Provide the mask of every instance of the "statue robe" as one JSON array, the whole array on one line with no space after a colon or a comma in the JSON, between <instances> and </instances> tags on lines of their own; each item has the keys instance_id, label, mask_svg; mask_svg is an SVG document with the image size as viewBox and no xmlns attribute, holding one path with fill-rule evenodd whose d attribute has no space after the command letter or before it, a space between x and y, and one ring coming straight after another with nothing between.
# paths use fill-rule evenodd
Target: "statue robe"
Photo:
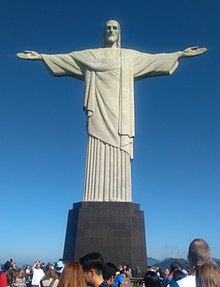
<instances>
[{"instance_id":1,"label":"statue robe","mask_svg":"<svg viewBox=\"0 0 220 287\"><path fill-rule=\"evenodd\" d=\"M133 140L135 135L134 114L134 80L137 80L153 76L170 74L177 68L178 64L179 52L167 54L147 54L132 50L116 48L101 48L74 52L67 54L46 55L42 54L43 61L53 76L70 76L84 81L85 85L84 102L84 107L87 117L87 129L89 137L87 149L87 158L85 178L85 185L83 199L85 201L123 201L132 202L131 189L131 179L130 162L133 157Z\"/></svg>"}]
</instances>

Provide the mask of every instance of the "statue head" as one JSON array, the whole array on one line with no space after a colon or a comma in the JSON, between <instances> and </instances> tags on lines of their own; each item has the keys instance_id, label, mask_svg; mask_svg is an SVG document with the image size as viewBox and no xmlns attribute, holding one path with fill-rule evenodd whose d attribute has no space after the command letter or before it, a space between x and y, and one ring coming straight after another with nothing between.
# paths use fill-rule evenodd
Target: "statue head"
<instances>
[{"instance_id":1,"label":"statue head","mask_svg":"<svg viewBox=\"0 0 220 287\"><path fill-rule=\"evenodd\" d=\"M119 22L118 22L115 20L108 20L105 24L103 38L103 47L111 47L116 46L114 47L120 48L121 44L120 42L121 40L121 31Z\"/></svg>"}]
</instances>

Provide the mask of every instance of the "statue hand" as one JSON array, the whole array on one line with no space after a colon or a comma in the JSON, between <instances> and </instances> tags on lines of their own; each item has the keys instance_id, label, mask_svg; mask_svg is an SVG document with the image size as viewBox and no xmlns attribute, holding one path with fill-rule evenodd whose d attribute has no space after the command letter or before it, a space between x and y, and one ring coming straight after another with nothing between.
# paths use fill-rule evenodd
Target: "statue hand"
<instances>
[{"instance_id":1,"label":"statue hand","mask_svg":"<svg viewBox=\"0 0 220 287\"><path fill-rule=\"evenodd\" d=\"M191 47L184 50L184 52L183 56L186 57L190 57L199 55L204 53L208 50L205 48L201 48L197 46L193 47Z\"/></svg>"},{"instance_id":2,"label":"statue hand","mask_svg":"<svg viewBox=\"0 0 220 287\"><path fill-rule=\"evenodd\" d=\"M41 54L38 53L34 51L25 51L22 53L15 54L18 55L16 56L23 59L32 60L41 60L42 58Z\"/></svg>"}]
</instances>

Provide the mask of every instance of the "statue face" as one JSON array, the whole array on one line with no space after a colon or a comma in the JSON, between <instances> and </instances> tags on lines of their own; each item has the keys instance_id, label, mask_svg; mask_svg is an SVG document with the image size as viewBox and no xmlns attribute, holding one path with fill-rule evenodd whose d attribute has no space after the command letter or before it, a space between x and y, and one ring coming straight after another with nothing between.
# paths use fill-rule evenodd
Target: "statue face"
<instances>
[{"instance_id":1,"label":"statue face","mask_svg":"<svg viewBox=\"0 0 220 287\"><path fill-rule=\"evenodd\" d=\"M119 30L118 23L116 21L112 20L111 20L107 22L105 28L105 40L106 44L112 45L116 43L118 41L119 35Z\"/></svg>"}]
</instances>

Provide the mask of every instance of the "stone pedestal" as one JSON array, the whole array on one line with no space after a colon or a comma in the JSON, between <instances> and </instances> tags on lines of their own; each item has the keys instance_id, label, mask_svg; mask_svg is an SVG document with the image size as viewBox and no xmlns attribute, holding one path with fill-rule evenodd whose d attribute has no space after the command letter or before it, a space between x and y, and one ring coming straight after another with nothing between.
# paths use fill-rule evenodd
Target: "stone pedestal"
<instances>
[{"instance_id":1,"label":"stone pedestal","mask_svg":"<svg viewBox=\"0 0 220 287\"><path fill-rule=\"evenodd\" d=\"M134 269L137 265L143 270L145 270L147 264L146 247L145 235L144 214L140 209L140 205L127 202L80 202L73 204L73 209L69 211L68 221L66 235L63 258L67 261L77 260L86 254L94 251L99 252L103 257L106 262L111 262L115 264L128 265Z\"/></svg>"}]
</instances>

